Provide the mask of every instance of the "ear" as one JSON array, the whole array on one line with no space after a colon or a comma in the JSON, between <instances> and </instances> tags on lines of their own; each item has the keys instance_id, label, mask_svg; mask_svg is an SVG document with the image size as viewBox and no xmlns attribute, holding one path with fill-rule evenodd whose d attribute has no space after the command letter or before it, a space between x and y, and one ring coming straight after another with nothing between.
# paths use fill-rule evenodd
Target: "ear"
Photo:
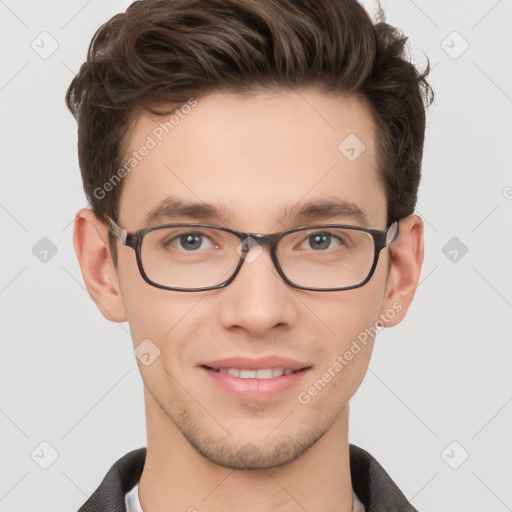
<instances>
[{"instance_id":1,"label":"ear","mask_svg":"<svg viewBox=\"0 0 512 512\"><path fill-rule=\"evenodd\" d=\"M76 214L74 224L73 241L75 250L86 287L91 297L105 318L114 322L122 322L127 320L121 294L117 271L113 264L109 248L108 231L106 224L99 220L91 209L81 209Z\"/></svg>"},{"instance_id":2,"label":"ear","mask_svg":"<svg viewBox=\"0 0 512 512\"><path fill-rule=\"evenodd\" d=\"M399 236L389 247L390 265L384 298L381 310L381 322L384 327L390 327L399 324L405 316L414 297L419 281L424 255L424 242L423 238L424 226L422 219L416 215L411 215L399 221Z\"/></svg>"}]
</instances>

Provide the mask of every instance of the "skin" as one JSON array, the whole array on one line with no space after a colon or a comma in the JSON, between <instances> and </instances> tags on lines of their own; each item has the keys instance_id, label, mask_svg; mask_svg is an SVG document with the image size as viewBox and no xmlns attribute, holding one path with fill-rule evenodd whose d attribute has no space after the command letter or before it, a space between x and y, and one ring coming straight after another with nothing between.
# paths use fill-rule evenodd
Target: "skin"
<instances>
[{"instance_id":1,"label":"skin","mask_svg":"<svg viewBox=\"0 0 512 512\"><path fill-rule=\"evenodd\" d=\"M129 322L135 346L148 337L160 349L160 355L149 367L138 362L144 384L148 453L138 492L143 510L154 511L217 510L352 511L348 437L349 403L366 373L374 343L374 338L306 405L298 402L297 395L318 380L366 327L372 326L398 304L402 309L383 325L393 327L404 318L418 284L423 257L423 223L415 214L401 220L399 239L382 251L374 276L363 288L329 293L300 290L285 284L273 266L268 248L251 263L245 263L236 279L224 289L191 293L161 290L144 283L137 268L134 251L117 242L118 264L115 268L109 254L107 227L87 208L76 213L74 242L87 290L108 320ZM118 224L131 232L144 227L143 218L157 203L171 194L187 200L223 204L233 215L205 221L252 233L271 233L294 227L281 221L278 212L282 206L337 195L362 207L369 219L369 228L386 229L386 197L378 175L373 120L360 97L334 98L313 90L268 92L245 98L218 92L199 98L197 106L124 178ZM203 361L235 356L261 357L277 355L307 362L313 367L295 388L265 401L236 399L211 382L198 366ZM130 141L131 150L140 147L162 120L144 113L136 122ZM351 132L365 143L367 149L352 163L337 148ZM184 218L175 222L195 222ZM344 223L358 225L348 218Z\"/></svg>"}]
</instances>

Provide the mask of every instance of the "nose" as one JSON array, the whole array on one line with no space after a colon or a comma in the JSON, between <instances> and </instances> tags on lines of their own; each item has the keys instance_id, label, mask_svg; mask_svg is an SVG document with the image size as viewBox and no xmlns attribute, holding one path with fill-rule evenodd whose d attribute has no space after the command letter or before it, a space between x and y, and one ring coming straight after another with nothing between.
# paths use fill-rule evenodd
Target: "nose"
<instances>
[{"instance_id":1,"label":"nose","mask_svg":"<svg viewBox=\"0 0 512 512\"><path fill-rule=\"evenodd\" d=\"M261 336L270 330L278 327L282 329L292 326L296 322L298 311L297 300L291 286L286 283L278 273L271 258L269 247L253 244L245 256L245 260L236 277L228 286L220 290L219 297L220 319L226 329L239 329L244 330L254 336Z\"/></svg>"}]
</instances>

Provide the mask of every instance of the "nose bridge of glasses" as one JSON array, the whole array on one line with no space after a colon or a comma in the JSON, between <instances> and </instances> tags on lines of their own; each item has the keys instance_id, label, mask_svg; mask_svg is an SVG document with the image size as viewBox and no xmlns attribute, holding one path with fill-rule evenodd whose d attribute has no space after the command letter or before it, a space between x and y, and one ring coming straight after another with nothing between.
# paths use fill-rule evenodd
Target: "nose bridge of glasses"
<instances>
[{"instance_id":1,"label":"nose bridge of glasses","mask_svg":"<svg viewBox=\"0 0 512 512\"><path fill-rule=\"evenodd\" d=\"M274 239L274 235L270 234L271 235L266 235L258 233L249 233L246 239L248 243L253 245L257 244L262 245L270 245L273 243Z\"/></svg>"},{"instance_id":2,"label":"nose bridge of glasses","mask_svg":"<svg viewBox=\"0 0 512 512\"><path fill-rule=\"evenodd\" d=\"M251 248L254 247L272 246L274 244L275 236L271 234L267 235L259 233L246 233L246 235L242 242L242 251L247 254Z\"/></svg>"}]
</instances>

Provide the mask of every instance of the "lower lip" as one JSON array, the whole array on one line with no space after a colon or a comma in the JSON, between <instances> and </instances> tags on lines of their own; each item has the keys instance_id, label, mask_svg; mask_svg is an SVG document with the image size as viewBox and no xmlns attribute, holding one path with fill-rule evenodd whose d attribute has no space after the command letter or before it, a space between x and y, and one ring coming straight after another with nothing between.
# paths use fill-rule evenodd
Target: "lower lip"
<instances>
[{"instance_id":1,"label":"lower lip","mask_svg":"<svg viewBox=\"0 0 512 512\"><path fill-rule=\"evenodd\" d=\"M202 370L218 385L234 396L240 399L251 400L265 400L276 396L289 390L298 384L309 371L310 369L301 370L288 375L284 375L268 379L246 378L241 378L226 374L222 374L218 372L201 367Z\"/></svg>"}]
</instances>

